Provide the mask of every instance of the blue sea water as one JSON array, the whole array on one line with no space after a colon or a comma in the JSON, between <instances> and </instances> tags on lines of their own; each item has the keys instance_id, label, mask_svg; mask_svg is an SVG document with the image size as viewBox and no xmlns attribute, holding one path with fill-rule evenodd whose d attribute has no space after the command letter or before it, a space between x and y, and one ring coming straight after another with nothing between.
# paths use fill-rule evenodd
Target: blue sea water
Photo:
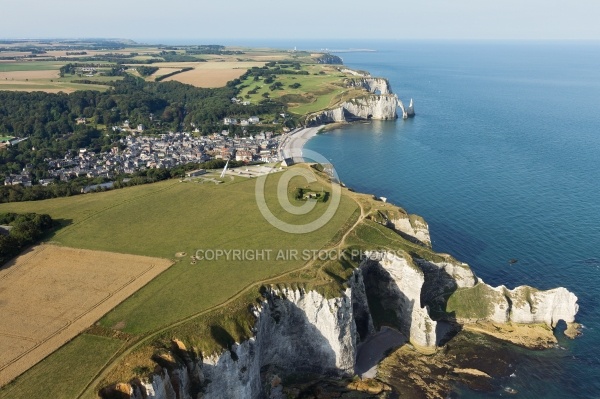
<instances>
[{"instance_id":1,"label":"blue sea water","mask_svg":"<svg viewBox=\"0 0 600 399\"><path fill-rule=\"evenodd\" d=\"M525 352L516 367L516 374L502 383L517 390L520 398L600 398L600 165L600 43L488 43L380 42L354 46L374 48L376 52L340 53L346 65L388 78L394 90L405 103L414 97L417 116L413 119L353 125L317 136L305 146L324 155L335 165L342 181L356 190L381 196L413 213L421 215L429 222L434 250L449 253L469 264L480 278L492 285L504 284L510 288L524 284L546 289L562 285L578 295L580 308L577 318L584 325L583 336L573 341L560 337L560 348L539 352ZM460 397L488 397L513 396L503 392L481 394L462 390ZM349 48L349 43L340 43L328 48ZM513 257L519 261L512 265L507 261Z\"/></svg>"}]
</instances>

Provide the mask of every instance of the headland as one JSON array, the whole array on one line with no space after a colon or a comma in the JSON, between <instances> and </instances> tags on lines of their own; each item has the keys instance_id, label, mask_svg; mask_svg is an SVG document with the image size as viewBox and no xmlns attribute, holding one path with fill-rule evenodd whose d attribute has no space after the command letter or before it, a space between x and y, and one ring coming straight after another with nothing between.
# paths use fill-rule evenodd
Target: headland
<instances>
[{"instance_id":1,"label":"headland","mask_svg":"<svg viewBox=\"0 0 600 399\"><path fill-rule=\"evenodd\" d=\"M247 177L227 175L220 185L206 185L200 179L176 180L86 196L0 205L2 212L43 211L66 222L52 240L69 247L150 255L174 260L175 264L84 332L79 338L0 391L0 397L49 397L69 389L73 397L91 397L139 399L263 397L282 398L315 391L355 397L388 397L399 392L391 376L401 362L390 364L394 359L412 358L411 367L423 366L419 375L402 368L402 375L411 378L410 388L423 397L441 397L449 392L452 383L474 381L475 386L498 374L472 357L458 363L454 343L475 352L485 345L475 326L505 329L499 337L509 341L515 325L528 330L528 337L547 337L544 346L556 343L552 330L561 319L572 325L578 310L577 296L563 288L544 291L524 286L514 290L486 285L465 263L433 250L426 221L396 206L344 188L339 208L332 221L314 234L292 234L279 231L268 223L255 207L255 181ZM399 103L385 79L363 77L344 80L346 93L340 97L331 96L326 106L302 96L293 108L306 111L302 104L319 108L304 120L311 127L290 132L278 151L286 158L302 158L302 146L317 133L323 123L375 119L396 119ZM298 208L308 202L297 191L323 192L332 188L332 178L318 165L293 165L294 170L315 173L316 182L292 180L285 197ZM294 72L295 65L286 62L286 67L275 64L244 74L239 84L268 79L278 67L297 79L308 75ZM246 86L242 98L286 96L271 88ZM324 211L329 203L315 201L314 215L284 215L286 222L300 224ZM228 252L262 250L262 257L241 260L227 257ZM299 248L336 256L303 258L294 255ZM283 173L273 173L264 187L274 193ZM99 353L91 371L81 359L81 353ZM390 349L400 346L378 371L373 368ZM283 251L288 257L269 259L264 250ZM36 386L44 375L55 377L50 387ZM203 256L211 251L225 255L208 261ZM536 341L513 341L526 347L539 347ZM275 195L265 198L270 207L278 207ZM62 378L76 369L78 378ZM438 383L435 390L429 389L431 377ZM318 70L311 63L304 72ZM218 180L215 170L208 174ZM403 118L409 112L402 107ZM359 372L365 379L354 378Z\"/></svg>"}]
</instances>

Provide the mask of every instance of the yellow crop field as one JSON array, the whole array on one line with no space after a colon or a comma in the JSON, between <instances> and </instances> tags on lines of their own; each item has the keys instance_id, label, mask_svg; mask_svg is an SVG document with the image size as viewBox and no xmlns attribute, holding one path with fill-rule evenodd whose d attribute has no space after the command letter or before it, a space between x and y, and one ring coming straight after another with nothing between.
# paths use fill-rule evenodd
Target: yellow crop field
<instances>
[{"instance_id":1,"label":"yellow crop field","mask_svg":"<svg viewBox=\"0 0 600 399\"><path fill-rule=\"evenodd\" d=\"M0 269L0 302L2 306L2 317L0 321L0 387L34 365L90 326L107 312L145 285L172 264L171 260L140 256L69 248L50 245L39 245L18 257Z\"/></svg>"},{"instance_id":2,"label":"yellow crop field","mask_svg":"<svg viewBox=\"0 0 600 399\"><path fill-rule=\"evenodd\" d=\"M207 62L195 64L194 69L186 72L180 73L164 80L168 81L172 80L192 85L198 87L212 88L225 86L227 82L240 77L250 68L255 66L262 67L265 63L257 62Z\"/></svg>"}]
</instances>

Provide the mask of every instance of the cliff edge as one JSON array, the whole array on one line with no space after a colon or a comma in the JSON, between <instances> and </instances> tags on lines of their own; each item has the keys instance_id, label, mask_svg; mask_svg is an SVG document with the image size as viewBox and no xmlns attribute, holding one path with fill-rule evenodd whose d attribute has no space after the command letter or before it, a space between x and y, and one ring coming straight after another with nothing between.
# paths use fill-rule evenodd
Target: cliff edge
<instances>
[{"instance_id":1,"label":"cliff edge","mask_svg":"<svg viewBox=\"0 0 600 399\"><path fill-rule=\"evenodd\" d=\"M415 116L413 101L411 98L409 107L405 107L403 103L392 90L388 80L381 78L375 78L368 76L364 76L359 78L347 78L344 83L347 88L361 89L365 91L365 96L350 99L333 108L318 112L307 116L306 121L306 126L316 126L330 123L349 122L363 120L391 120L399 118L398 107L400 110L400 116L404 119Z\"/></svg>"},{"instance_id":2,"label":"cliff edge","mask_svg":"<svg viewBox=\"0 0 600 399\"><path fill-rule=\"evenodd\" d=\"M119 396L135 399L249 398L282 398L289 394L282 382L294 376L317 378L349 379L353 376L359 347L383 327L393 330L420 353L435 353L462 328L491 335L528 347L546 347L557 341L551 331L561 319L569 324L574 323L578 308L576 296L563 287L545 291L522 285L512 290L503 286L491 287L476 276L467 264L458 261L448 255L435 253L430 247L429 233L426 222L386 203L357 227L356 239L351 240L337 266L328 265L329 289L324 290L322 285L312 287L297 283L263 286L260 302L247 310L252 314L252 337L241 342L235 342L215 353L202 353L192 347L193 339L181 340L174 336L170 349L153 355L157 367L150 376L135 378L127 383L114 383L100 392L104 399ZM376 243L367 238L366 229L385 239Z\"/></svg>"}]
</instances>

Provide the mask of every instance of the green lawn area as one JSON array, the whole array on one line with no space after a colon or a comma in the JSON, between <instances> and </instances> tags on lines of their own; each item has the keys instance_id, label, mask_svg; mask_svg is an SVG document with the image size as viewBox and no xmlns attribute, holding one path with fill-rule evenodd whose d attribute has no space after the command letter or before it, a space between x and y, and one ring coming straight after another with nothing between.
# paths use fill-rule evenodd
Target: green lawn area
<instances>
[{"instance_id":1,"label":"green lawn area","mask_svg":"<svg viewBox=\"0 0 600 399\"><path fill-rule=\"evenodd\" d=\"M10 211L47 213L69 225L58 231L50 240L65 246L175 259L175 253L184 252L188 255L104 317L100 323L108 327L124 322L126 332L139 334L153 330L220 303L253 282L301 267L305 263L302 259L292 260L205 261L192 265L190 257L198 250L236 249L249 250L272 250L274 256L278 250L297 249L319 249L333 237L358 206L351 199L344 197L332 221L313 233L305 234L284 233L270 225L262 216L255 202L255 181L237 177L235 181L220 185L191 183L181 183L177 180L113 191L44 201L7 204L0 205L0 212ZM304 223L319 216L330 203L317 203L314 210L306 216L291 215L281 209L275 196L278 173L267 180L267 203L275 215L290 223Z\"/></svg>"},{"instance_id":2,"label":"green lawn area","mask_svg":"<svg viewBox=\"0 0 600 399\"><path fill-rule=\"evenodd\" d=\"M0 136L0 142L9 140L14 138L14 136Z\"/></svg>"},{"instance_id":3,"label":"green lawn area","mask_svg":"<svg viewBox=\"0 0 600 399\"><path fill-rule=\"evenodd\" d=\"M28 62L0 62L0 72L28 71L53 70L59 70L62 65L66 64L66 62L48 61L32 61Z\"/></svg>"},{"instance_id":4,"label":"green lawn area","mask_svg":"<svg viewBox=\"0 0 600 399\"><path fill-rule=\"evenodd\" d=\"M264 77L257 81L252 77L247 78L240 83L248 86L240 92L240 97L253 103L257 103L264 99L263 94L268 93L272 99L279 99L288 105L290 112L300 115L304 115L332 107L357 93L356 89L352 90L344 86L344 79L348 76L340 72L333 66L327 65L310 64L302 66L302 70L307 71L310 75L300 75L284 74L276 75L275 82L281 82L283 86L281 90L270 90L269 84L263 82ZM295 83L300 84L299 88L290 88ZM256 94L248 93L256 88Z\"/></svg>"},{"instance_id":5,"label":"green lawn area","mask_svg":"<svg viewBox=\"0 0 600 399\"><path fill-rule=\"evenodd\" d=\"M50 82L46 83L36 83L32 80L32 84L8 84L0 85L0 90L8 90L31 91L61 91L70 92L80 90L89 90L104 91L108 89L108 86L91 84L63 83L54 83Z\"/></svg>"},{"instance_id":6,"label":"green lawn area","mask_svg":"<svg viewBox=\"0 0 600 399\"><path fill-rule=\"evenodd\" d=\"M176 252L186 252L187 255L100 320L101 326L110 327L120 324L125 332L143 335L224 302L253 283L299 268L307 262L301 257L275 260L278 250L318 250L340 237L341 232L349 227L358 214L358 206L350 197L342 196L340 206L330 222L315 232L304 234L285 233L270 225L262 216L255 202L255 179L236 178L223 184L184 182L174 180L113 191L35 202L0 204L0 212L29 212L48 213L64 225L48 241L67 246L176 259ZM0 392L0 398L29 398L38 397L75 398L109 357L119 348L120 341L84 335L77 338L47 358ZM266 202L273 214L289 223L305 223L319 217L330 203L316 203L313 211L304 216L292 215L282 209L275 194L281 173L269 176L265 186ZM245 301L258 293L251 291L216 314L190 321L178 328L181 333L200 323L203 331L208 328L205 324L214 319L236 328L240 320L248 318ZM209 250L226 249L272 250L271 259L238 261L234 260L202 261L192 265L190 257L199 249ZM300 178L293 178L291 188L304 184ZM197 342L200 347L214 345L208 336L206 343ZM294 202L290 192L291 203L296 206L304 205L305 201ZM201 339L201 334L192 334L188 339ZM319 183L312 183L310 188L320 190ZM86 356L94 356L93 361L88 361Z\"/></svg>"},{"instance_id":7,"label":"green lawn area","mask_svg":"<svg viewBox=\"0 0 600 399\"><path fill-rule=\"evenodd\" d=\"M71 399L78 396L97 370L103 366L125 342L116 339L86 334L82 334L61 348L0 390L0 399L35 398Z\"/></svg>"}]
</instances>

